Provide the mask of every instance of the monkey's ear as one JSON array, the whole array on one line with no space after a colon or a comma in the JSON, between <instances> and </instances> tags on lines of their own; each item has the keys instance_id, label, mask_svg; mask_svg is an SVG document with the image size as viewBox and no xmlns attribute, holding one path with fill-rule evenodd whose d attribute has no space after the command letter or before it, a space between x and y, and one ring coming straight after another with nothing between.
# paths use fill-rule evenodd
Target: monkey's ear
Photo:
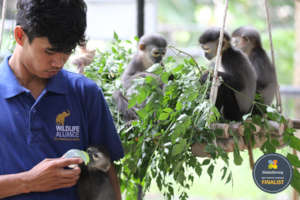
<instances>
[{"instance_id":1,"label":"monkey's ear","mask_svg":"<svg viewBox=\"0 0 300 200\"><path fill-rule=\"evenodd\" d=\"M145 44L139 44L139 49L141 50L145 50L146 46Z\"/></svg>"}]
</instances>

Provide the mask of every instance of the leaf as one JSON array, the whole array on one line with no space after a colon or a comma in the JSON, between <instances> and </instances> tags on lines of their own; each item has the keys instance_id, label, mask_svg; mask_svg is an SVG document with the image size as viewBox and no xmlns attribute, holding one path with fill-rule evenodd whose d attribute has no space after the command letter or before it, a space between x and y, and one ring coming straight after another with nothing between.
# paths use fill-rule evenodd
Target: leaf
<instances>
[{"instance_id":1,"label":"leaf","mask_svg":"<svg viewBox=\"0 0 300 200\"><path fill-rule=\"evenodd\" d=\"M162 179L161 174L159 174L156 179L156 182L158 187L161 192L162 189Z\"/></svg>"},{"instance_id":2,"label":"leaf","mask_svg":"<svg viewBox=\"0 0 300 200\"><path fill-rule=\"evenodd\" d=\"M146 99L147 98L147 94L146 90L141 89L140 91L139 89L139 94L137 96L137 102L138 104L142 104Z\"/></svg>"},{"instance_id":3,"label":"leaf","mask_svg":"<svg viewBox=\"0 0 300 200\"><path fill-rule=\"evenodd\" d=\"M180 111L183 107L182 103L178 101L176 104L176 111Z\"/></svg>"},{"instance_id":4,"label":"leaf","mask_svg":"<svg viewBox=\"0 0 300 200\"><path fill-rule=\"evenodd\" d=\"M137 102L137 101L136 97L131 96L133 97L129 99L128 104L128 108L131 108L135 106Z\"/></svg>"},{"instance_id":5,"label":"leaf","mask_svg":"<svg viewBox=\"0 0 300 200\"><path fill-rule=\"evenodd\" d=\"M278 139L271 139L271 144L275 147L281 146L280 145L280 141L279 143Z\"/></svg>"},{"instance_id":6,"label":"leaf","mask_svg":"<svg viewBox=\"0 0 300 200\"><path fill-rule=\"evenodd\" d=\"M141 109L137 111L138 114L140 118L146 118L146 117L148 113L145 109Z\"/></svg>"},{"instance_id":7,"label":"leaf","mask_svg":"<svg viewBox=\"0 0 300 200\"><path fill-rule=\"evenodd\" d=\"M290 144L289 145L293 148L298 151L300 151L300 139L295 136L290 136Z\"/></svg>"},{"instance_id":8,"label":"leaf","mask_svg":"<svg viewBox=\"0 0 300 200\"><path fill-rule=\"evenodd\" d=\"M210 159L205 159L202 163L202 165L208 165L210 163Z\"/></svg>"},{"instance_id":9,"label":"leaf","mask_svg":"<svg viewBox=\"0 0 300 200\"><path fill-rule=\"evenodd\" d=\"M170 108L166 108L162 110L164 111L161 113L160 112L159 120L163 120L161 121L168 119L168 117L169 117L171 112L172 112L174 111Z\"/></svg>"},{"instance_id":10,"label":"leaf","mask_svg":"<svg viewBox=\"0 0 300 200\"><path fill-rule=\"evenodd\" d=\"M183 121L188 117L186 114L181 114L178 118L177 120L182 122Z\"/></svg>"},{"instance_id":11,"label":"leaf","mask_svg":"<svg viewBox=\"0 0 300 200\"><path fill-rule=\"evenodd\" d=\"M163 112L169 113L173 112L173 109L168 107L168 108L163 109Z\"/></svg>"},{"instance_id":12,"label":"leaf","mask_svg":"<svg viewBox=\"0 0 300 200\"><path fill-rule=\"evenodd\" d=\"M202 173L202 168L200 167L196 167L195 172L196 170L197 175L200 177Z\"/></svg>"},{"instance_id":13,"label":"leaf","mask_svg":"<svg viewBox=\"0 0 300 200\"><path fill-rule=\"evenodd\" d=\"M146 76L145 78L145 82L149 84L155 84L153 83L157 82L155 78L151 76Z\"/></svg>"},{"instance_id":14,"label":"leaf","mask_svg":"<svg viewBox=\"0 0 300 200\"><path fill-rule=\"evenodd\" d=\"M136 37L135 35L134 40L138 42L139 41L139 37L137 35Z\"/></svg>"},{"instance_id":15,"label":"leaf","mask_svg":"<svg viewBox=\"0 0 300 200\"><path fill-rule=\"evenodd\" d=\"M210 176L210 180L212 180L214 170L214 166L212 163L207 170L208 175Z\"/></svg>"},{"instance_id":16,"label":"leaf","mask_svg":"<svg viewBox=\"0 0 300 200\"><path fill-rule=\"evenodd\" d=\"M183 152L184 150L185 152L186 144L186 140L182 139L179 143L174 145L172 152L172 156L175 156Z\"/></svg>"},{"instance_id":17,"label":"leaf","mask_svg":"<svg viewBox=\"0 0 300 200\"><path fill-rule=\"evenodd\" d=\"M226 184L230 182L232 178L232 173L231 171L227 178L226 183Z\"/></svg>"},{"instance_id":18,"label":"leaf","mask_svg":"<svg viewBox=\"0 0 300 200\"><path fill-rule=\"evenodd\" d=\"M243 160L238 149L235 147L234 148L234 153L233 151L234 155L234 163L237 165L241 165Z\"/></svg>"},{"instance_id":19,"label":"leaf","mask_svg":"<svg viewBox=\"0 0 300 200\"><path fill-rule=\"evenodd\" d=\"M300 174L297 169L294 168L293 173L292 182L291 180L291 185L299 194L300 192Z\"/></svg>"},{"instance_id":20,"label":"leaf","mask_svg":"<svg viewBox=\"0 0 300 200\"><path fill-rule=\"evenodd\" d=\"M112 47L112 52L116 54L118 53L118 52L115 47Z\"/></svg>"},{"instance_id":21,"label":"leaf","mask_svg":"<svg viewBox=\"0 0 300 200\"><path fill-rule=\"evenodd\" d=\"M169 113L164 112L160 114L159 119L159 120L163 120L161 121L168 119L169 115Z\"/></svg>"},{"instance_id":22,"label":"leaf","mask_svg":"<svg viewBox=\"0 0 300 200\"><path fill-rule=\"evenodd\" d=\"M163 72L161 76L161 79L164 84L167 84L168 83L169 75L167 72Z\"/></svg>"},{"instance_id":23,"label":"leaf","mask_svg":"<svg viewBox=\"0 0 300 200\"><path fill-rule=\"evenodd\" d=\"M246 114L242 116L243 121L247 120L251 115L251 113L247 114Z\"/></svg>"},{"instance_id":24,"label":"leaf","mask_svg":"<svg viewBox=\"0 0 300 200\"><path fill-rule=\"evenodd\" d=\"M114 31L113 38L118 42L120 42L120 40L117 33L115 32Z\"/></svg>"},{"instance_id":25,"label":"leaf","mask_svg":"<svg viewBox=\"0 0 300 200\"><path fill-rule=\"evenodd\" d=\"M275 147L270 141L271 140L268 140L263 144L262 149L264 153L272 153L276 152L276 148Z\"/></svg>"},{"instance_id":26,"label":"leaf","mask_svg":"<svg viewBox=\"0 0 300 200\"><path fill-rule=\"evenodd\" d=\"M192 59L189 59L189 63L193 66L196 66L197 64L194 59L190 58Z\"/></svg>"},{"instance_id":27,"label":"leaf","mask_svg":"<svg viewBox=\"0 0 300 200\"><path fill-rule=\"evenodd\" d=\"M294 155L289 153L287 156L287 158L292 165L298 168L300 168L300 161L297 155Z\"/></svg>"},{"instance_id":28,"label":"leaf","mask_svg":"<svg viewBox=\"0 0 300 200\"><path fill-rule=\"evenodd\" d=\"M184 67L184 65L183 64L179 64L179 65L171 71L174 73L181 71Z\"/></svg>"},{"instance_id":29,"label":"leaf","mask_svg":"<svg viewBox=\"0 0 300 200\"><path fill-rule=\"evenodd\" d=\"M243 160L240 154L240 152L238 146L238 138L235 136L233 136L234 142L234 149L233 153L234 157L234 163L237 165L241 165Z\"/></svg>"},{"instance_id":30,"label":"leaf","mask_svg":"<svg viewBox=\"0 0 300 200\"><path fill-rule=\"evenodd\" d=\"M222 181L225 177L227 172L227 168L225 167L224 167L220 170L223 171L223 175L222 175L221 179Z\"/></svg>"}]
</instances>

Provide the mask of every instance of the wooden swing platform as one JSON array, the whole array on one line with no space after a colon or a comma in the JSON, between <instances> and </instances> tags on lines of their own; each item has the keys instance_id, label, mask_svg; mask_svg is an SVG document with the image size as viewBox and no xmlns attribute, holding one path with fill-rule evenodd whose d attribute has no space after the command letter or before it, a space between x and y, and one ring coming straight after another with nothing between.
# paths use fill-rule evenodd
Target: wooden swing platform
<instances>
[{"instance_id":1,"label":"wooden swing platform","mask_svg":"<svg viewBox=\"0 0 300 200\"><path fill-rule=\"evenodd\" d=\"M227 152L234 152L234 140L232 134L236 136L238 140L238 145L240 150L244 150L249 149L244 139L244 127L241 122L234 122L229 124L225 123L214 123L209 127L213 130L219 130L223 132L223 134L218 136L217 135L216 144ZM300 129L300 119L294 119L292 120L288 120L287 123L282 123L280 124L276 122L272 121L268 122L269 127L268 132L263 128L259 126L254 124L256 131L252 133L254 136L255 143L252 148L259 148L266 142L268 135L272 138L277 139L280 144L278 148L285 146L283 140L283 134L287 127L288 128ZM191 148L193 155L199 157L207 157L211 156L205 151L206 143L194 143Z\"/></svg>"}]
</instances>

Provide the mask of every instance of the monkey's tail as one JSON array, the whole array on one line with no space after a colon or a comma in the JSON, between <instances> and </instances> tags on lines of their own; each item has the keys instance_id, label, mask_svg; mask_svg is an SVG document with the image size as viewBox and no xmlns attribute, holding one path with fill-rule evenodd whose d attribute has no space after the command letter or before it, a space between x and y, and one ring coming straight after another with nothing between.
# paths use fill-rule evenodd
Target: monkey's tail
<instances>
[{"instance_id":1,"label":"monkey's tail","mask_svg":"<svg viewBox=\"0 0 300 200\"><path fill-rule=\"evenodd\" d=\"M134 120L138 119L138 117L135 111L131 107L129 110L128 106L128 102L127 98L123 95L121 91L118 90L114 91L114 92L112 96L117 106L118 111L122 114L124 120L127 121Z\"/></svg>"}]
</instances>

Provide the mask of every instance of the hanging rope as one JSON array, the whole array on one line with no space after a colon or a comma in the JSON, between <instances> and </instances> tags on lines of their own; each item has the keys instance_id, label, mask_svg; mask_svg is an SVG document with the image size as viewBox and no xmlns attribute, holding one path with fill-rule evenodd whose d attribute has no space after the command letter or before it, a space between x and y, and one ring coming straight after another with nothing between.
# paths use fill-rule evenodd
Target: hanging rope
<instances>
[{"instance_id":1,"label":"hanging rope","mask_svg":"<svg viewBox=\"0 0 300 200\"><path fill-rule=\"evenodd\" d=\"M224 10L223 21L222 26L220 32L219 40L217 52L216 61L214 69L214 71L212 85L210 93L210 101L212 105L215 105L216 100L218 91L219 81L217 78L218 69L220 68L221 62L221 52L223 40L224 35L224 31L226 22L228 7L228 0L225 0L225 6Z\"/></svg>"},{"instance_id":2,"label":"hanging rope","mask_svg":"<svg viewBox=\"0 0 300 200\"><path fill-rule=\"evenodd\" d=\"M7 4L7 0L5 0L3 1L2 10L2 18L1 22L0 35L0 50L1 48L3 35L4 29L4 25L6 13Z\"/></svg>"},{"instance_id":3,"label":"hanging rope","mask_svg":"<svg viewBox=\"0 0 300 200\"><path fill-rule=\"evenodd\" d=\"M268 26L269 40L270 41L271 55L272 63L275 70L276 84L277 84L276 91L276 105L277 109L281 114L282 112L282 107L281 96L280 94L278 80L276 70L275 64L274 49L272 39L272 35L270 19L269 8L268 4L268 0L263 1L265 2L266 18Z\"/></svg>"}]
</instances>

